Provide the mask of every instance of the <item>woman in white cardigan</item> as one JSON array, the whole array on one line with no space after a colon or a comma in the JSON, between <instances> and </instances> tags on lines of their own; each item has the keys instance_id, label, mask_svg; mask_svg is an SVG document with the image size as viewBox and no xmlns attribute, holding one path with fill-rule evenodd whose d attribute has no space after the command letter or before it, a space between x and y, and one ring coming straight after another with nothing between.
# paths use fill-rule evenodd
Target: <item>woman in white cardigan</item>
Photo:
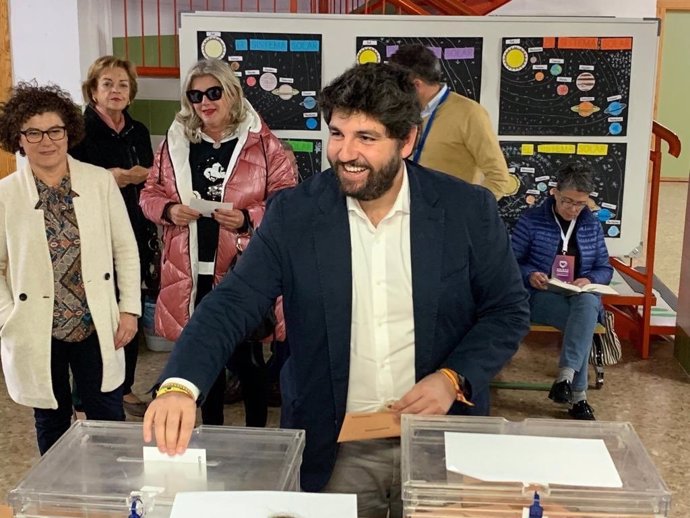
<instances>
[{"instance_id":1,"label":"woman in white cardigan","mask_svg":"<svg viewBox=\"0 0 690 518\"><path fill-rule=\"evenodd\" d=\"M9 393L14 401L34 408L38 443L41 454L48 450L70 426L72 411L69 371L73 373L88 419L123 420L122 387L125 371L122 347L134 337L141 311L139 261L136 243L123 200L115 181L109 171L74 160L67 154L68 148L77 144L84 134L83 117L67 93L56 86L39 86L20 82L8 101L0 106L0 147L11 153L20 152L28 160L17 171L0 181L0 346L3 369ZM120 295L117 301L115 281Z\"/></svg>"}]
</instances>

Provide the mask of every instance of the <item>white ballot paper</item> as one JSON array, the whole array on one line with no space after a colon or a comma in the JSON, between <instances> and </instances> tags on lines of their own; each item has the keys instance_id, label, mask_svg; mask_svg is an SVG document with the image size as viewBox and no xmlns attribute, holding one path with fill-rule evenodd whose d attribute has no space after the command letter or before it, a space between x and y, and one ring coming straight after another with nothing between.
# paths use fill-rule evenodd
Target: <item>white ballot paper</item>
<instances>
[{"instance_id":1,"label":"white ballot paper","mask_svg":"<svg viewBox=\"0 0 690 518\"><path fill-rule=\"evenodd\" d=\"M148 447L143 447L144 485L160 488L168 495L173 495L181 491L205 491L209 489L207 481L207 471L206 450L198 448L188 448L183 454L172 456L162 453L155 447Z\"/></svg>"},{"instance_id":2,"label":"white ballot paper","mask_svg":"<svg viewBox=\"0 0 690 518\"><path fill-rule=\"evenodd\" d=\"M183 492L176 495L169 518L188 518L193 517L216 518L238 517L245 518L325 518L357 518L356 495L267 491L247 491L227 492L220 491L216 492Z\"/></svg>"},{"instance_id":3,"label":"white ballot paper","mask_svg":"<svg viewBox=\"0 0 690 518\"><path fill-rule=\"evenodd\" d=\"M196 210L206 217L211 217L214 211L219 208L228 210L233 209L233 203L227 202L219 202L202 199L194 197L190 199L189 207Z\"/></svg>"},{"instance_id":4,"label":"white ballot paper","mask_svg":"<svg viewBox=\"0 0 690 518\"><path fill-rule=\"evenodd\" d=\"M621 479L603 440L532 436L465 433L445 432L446 470L486 481L499 482L516 482L528 484L581 486L611 488L622 488Z\"/></svg>"}]
</instances>

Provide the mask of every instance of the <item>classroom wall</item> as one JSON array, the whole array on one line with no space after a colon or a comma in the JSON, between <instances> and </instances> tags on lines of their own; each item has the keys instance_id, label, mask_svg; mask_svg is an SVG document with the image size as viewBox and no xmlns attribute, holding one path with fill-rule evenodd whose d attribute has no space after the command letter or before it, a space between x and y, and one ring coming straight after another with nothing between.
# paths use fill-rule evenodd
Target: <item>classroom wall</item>
<instances>
[{"instance_id":1,"label":"classroom wall","mask_svg":"<svg viewBox=\"0 0 690 518\"><path fill-rule=\"evenodd\" d=\"M10 0L13 65L15 80L36 78L40 82L52 81L68 89L76 99L81 103L80 84L91 62L100 55L116 52L124 46L124 0ZM575 2L544 0L513 0L494 13L505 15L555 15L564 16L593 15L628 17L655 16L656 0L582 0ZM133 115L148 125L153 135L162 135L172 119L178 106L180 92L179 79L163 79L141 78L138 97L131 109ZM146 1L144 5L146 16L145 34L157 34L158 30L155 16L157 3ZM127 23L130 31L140 31L141 21L135 8L140 2L131 2ZM276 12L289 12L289 0L276 0ZM273 11L274 0L258 0L259 9ZM172 23L162 22L161 34L174 34ZM241 0L246 10L255 10L255 0ZM299 10L308 10L310 0L299 0ZM173 0L161 0L162 9L171 8ZM240 0L226 0L226 6L232 7L234 1L239 11ZM210 8L220 9L220 2L211 0Z\"/></svg>"}]
</instances>

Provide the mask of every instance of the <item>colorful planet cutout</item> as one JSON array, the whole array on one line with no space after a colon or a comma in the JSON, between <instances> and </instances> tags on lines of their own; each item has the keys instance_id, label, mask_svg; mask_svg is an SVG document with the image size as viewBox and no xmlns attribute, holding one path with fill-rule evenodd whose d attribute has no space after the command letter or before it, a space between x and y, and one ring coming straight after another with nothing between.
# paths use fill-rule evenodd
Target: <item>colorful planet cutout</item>
<instances>
[{"instance_id":1,"label":"colorful planet cutout","mask_svg":"<svg viewBox=\"0 0 690 518\"><path fill-rule=\"evenodd\" d=\"M543 81L543 80L545 76L543 72L540 71L535 74L535 80L538 81Z\"/></svg>"},{"instance_id":2,"label":"colorful planet cutout","mask_svg":"<svg viewBox=\"0 0 690 518\"><path fill-rule=\"evenodd\" d=\"M607 115L615 116L619 116L624 111L628 104L617 101L612 101L607 107L604 111Z\"/></svg>"},{"instance_id":3,"label":"colorful planet cutout","mask_svg":"<svg viewBox=\"0 0 690 518\"><path fill-rule=\"evenodd\" d=\"M376 48L372 47L364 47L358 51L357 56L357 64L376 63L381 63L381 58L380 54Z\"/></svg>"},{"instance_id":4,"label":"colorful planet cutout","mask_svg":"<svg viewBox=\"0 0 690 518\"><path fill-rule=\"evenodd\" d=\"M508 196L517 194L520 186L520 182L519 178L515 175L508 175L508 182L506 186L505 191Z\"/></svg>"},{"instance_id":5,"label":"colorful planet cutout","mask_svg":"<svg viewBox=\"0 0 690 518\"><path fill-rule=\"evenodd\" d=\"M571 107L571 111L575 112L582 117L588 117L597 112L600 111L600 108L589 101L584 101L576 105Z\"/></svg>"},{"instance_id":6,"label":"colorful planet cutout","mask_svg":"<svg viewBox=\"0 0 690 518\"><path fill-rule=\"evenodd\" d=\"M530 61L530 63L534 64L538 61L537 60L536 56L532 56L529 61Z\"/></svg>"},{"instance_id":7,"label":"colorful planet cutout","mask_svg":"<svg viewBox=\"0 0 690 518\"><path fill-rule=\"evenodd\" d=\"M565 84L559 84L556 89L557 94L561 96L567 95L569 91L569 87Z\"/></svg>"},{"instance_id":8,"label":"colorful planet cutout","mask_svg":"<svg viewBox=\"0 0 690 518\"><path fill-rule=\"evenodd\" d=\"M226 46L223 40L218 36L207 36L202 42L200 46L201 51L203 56L207 59L221 59L225 56L226 52Z\"/></svg>"},{"instance_id":9,"label":"colorful planet cutout","mask_svg":"<svg viewBox=\"0 0 690 518\"><path fill-rule=\"evenodd\" d=\"M550 68L549 72L554 76L557 76L561 74L563 70L561 65L559 64L553 64Z\"/></svg>"},{"instance_id":10,"label":"colorful planet cutout","mask_svg":"<svg viewBox=\"0 0 690 518\"><path fill-rule=\"evenodd\" d=\"M512 45L505 49L502 58L502 60L504 67L511 71L515 72L524 69L528 62L528 57L527 52L523 47L516 45Z\"/></svg>"},{"instance_id":11,"label":"colorful planet cutout","mask_svg":"<svg viewBox=\"0 0 690 518\"><path fill-rule=\"evenodd\" d=\"M525 198L526 203L529 205L534 205L536 201L536 199L534 195L527 195Z\"/></svg>"},{"instance_id":12,"label":"colorful planet cutout","mask_svg":"<svg viewBox=\"0 0 690 518\"><path fill-rule=\"evenodd\" d=\"M247 86L252 87L256 86L257 82L256 77L254 76L249 76L246 78L246 82Z\"/></svg>"},{"instance_id":13,"label":"colorful planet cutout","mask_svg":"<svg viewBox=\"0 0 690 518\"><path fill-rule=\"evenodd\" d=\"M260 76L259 83L262 89L271 92L277 87L278 83L277 77L272 73L265 73Z\"/></svg>"},{"instance_id":14,"label":"colorful planet cutout","mask_svg":"<svg viewBox=\"0 0 690 518\"><path fill-rule=\"evenodd\" d=\"M230 61L230 68L234 71L235 71L239 70L240 66L240 63L236 61L232 61L231 63Z\"/></svg>"},{"instance_id":15,"label":"colorful planet cutout","mask_svg":"<svg viewBox=\"0 0 690 518\"><path fill-rule=\"evenodd\" d=\"M295 89L291 84L281 84L279 87L271 91L271 94L279 96L282 100L289 100L295 95L299 94L299 90Z\"/></svg>"},{"instance_id":16,"label":"colorful planet cutout","mask_svg":"<svg viewBox=\"0 0 690 518\"><path fill-rule=\"evenodd\" d=\"M537 189L541 192L545 192L547 189L547 184L543 182L541 182L537 184Z\"/></svg>"},{"instance_id":17,"label":"colorful planet cutout","mask_svg":"<svg viewBox=\"0 0 690 518\"><path fill-rule=\"evenodd\" d=\"M302 103L303 107L307 109L313 109L316 105L316 101L314 97L308 96L309 97L305 97Z\"/></svg>"},{"instance_id":18,"label":"colorful planet cutout","mask_svg":"<svg viewBox=\"0 0 690 518\"><path fill-rule=\"evenodd\" d=\"M581 91L585 92L590 91L594 87L596 82L595 78L593 74L589 72L583 72L577 76L575 83L577 88Z\"/></svg>"},{"instance_id":19,"label":"colorful planet cutout","mask_svg":"<svg viewBox=\"0 0 690 518\"><path fill-rule=\"evenodd\" d=\"M613 226L609 228L607 234L611 237L616 237L620 234L620 230L617 226Z\"/></svg>"},{"instance_id":20,"label":"colorful planet cutout","mask_svg":"<svg viewBox=\"0 0 690 518\"><path fill-rule=\"evenodd\" d=\"M317 129L318 123L317 119L313 118L307 118L305 122L307 128L311 130Z\"/></svg>"},{"instance_id":21,"label":"colorful planet cutout","mask_svg":"<svg viewBox=\"0 0 690 518\"><path fill-rule=\"evenodd\" d=\"M599 210L596 214L597 219L601 222L603 223L611 219L612 215L611 211L605 208Z\"/></svg>"},{"instance_id":22,"label":"colorful planet cutout","mask_svg":"<svg viewBox=\"0 0 690 518\"><path fill-rule=\"evenodd\" d=\"M618 135L622 133L623 129L622 125L618 122L614 122L609 125L609 133L612 135Z\"/></svg>"}]
</instances>

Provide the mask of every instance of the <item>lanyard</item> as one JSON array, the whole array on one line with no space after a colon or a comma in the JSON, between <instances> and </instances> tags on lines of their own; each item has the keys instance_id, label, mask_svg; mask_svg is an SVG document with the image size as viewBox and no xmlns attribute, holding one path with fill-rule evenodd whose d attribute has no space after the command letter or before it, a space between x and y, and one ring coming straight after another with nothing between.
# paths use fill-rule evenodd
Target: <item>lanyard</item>
<instances>
[{"instance_id":1,"label":"lanyard","mask_svg":"<svg viewBox=\"0 0 690 518\"><path fill-rule=\"evenodd\" d=\"M446 90L439 101L439 102L430 115L414 154L413 161L418 162L430 130L435 118L436 113L438 109L448 97L450 92L450 88L448 86Z\"/></svg>"},{"instance_id":2,"label":"lanyard","mask_svg":"<svg viewBox=\"0 0 690 518\"><path fill-rule=\"evenodd\" d=\"M567 233L564 234L560 223L554 211L553 213L554 218L559 228L561 236L563 243L562 251L564 255L567 254L568 246L569 241L571 237L575 227L576 221L575 219L571 220Z\"/></svg>"}]
</instances>

